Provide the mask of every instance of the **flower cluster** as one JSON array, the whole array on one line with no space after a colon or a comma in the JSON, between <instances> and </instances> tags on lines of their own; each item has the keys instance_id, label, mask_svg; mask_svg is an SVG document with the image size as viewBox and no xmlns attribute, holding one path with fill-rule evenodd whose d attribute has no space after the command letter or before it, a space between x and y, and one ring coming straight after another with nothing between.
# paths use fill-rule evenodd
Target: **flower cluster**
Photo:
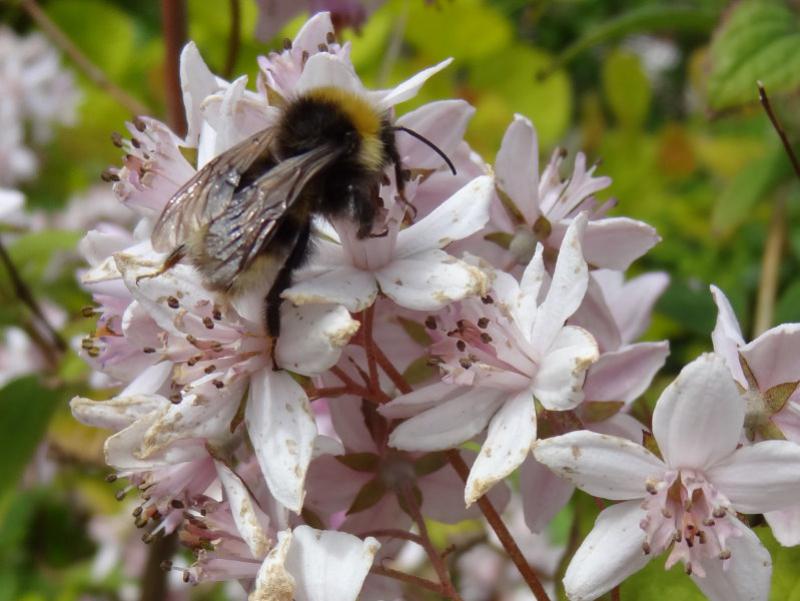
<instances>
[{"instance_id":1,"label":"flower cluster","mask_svg":"<svg viewBox=\"0 0 800 601\"><path fill-rule=\"evenodd\" d=\"M560 151L540 168L536 130L528 119L517 115L508 128L493 167L484 162L462 138L475 109L461 99L432 102L396 118L393 107L409 99L450 61L428 68L390 90L365 89L349 61L350 45L337 43L330 15L320 12L282 50L261 58L254 91L244 76L230 83L212 75L193 43L184 48L180 65L189 132L182 139L155 118L137 117L114 142L124 150L123 166L105 172L118 199L138 216L134 229L106 223L89 232L80 245L89 267L80 277L96 304L97 328L79 343L87 362L119 391L110 400L73 399L77 420L113 431L105 446L107 464L142 498L133 514L148 538L177 531L197 560L179 568L187 581L239 580L253 601L399 599L404 574L384 564L397 558L404 540L422 545L439 581L416 579L446 598L461 598L427 532L426 518L452 524L484 513L508 554L520 553L496 520L508 503L532 532L540 532L569 500L575 487L612 501L573 558L563 583L572 599L595 599L663 551L669 567L678 561L711 599L767 599L770 558L739 514L765 512L780 541L799 542L800 444L796 326L781 326L746 344L722 292L712 289L721 313L712 337L715 351L691 362L662 394L650 423L640 423L629 411L667 359L668 342L638 342L669 279L660 272L624 279L627 268L660 240L652 226L608 213L615 205L596 196L611 185L580 153L571 161ZM356 223L313 219L314 252L282 295L281 334L275 346L266 335L263 313L269 277L234 296L214 291L188 260L160 271L166 257L150 243L154 224L169 200L205 165L243 140L274 125L287 101L319 88L342 88L430 142L396 133L404 186L388 171L379 192L382 206L373 236L360 236ZM552 577L559 552L527 534L540 553L516 558ZM466 598L486 584L475 574L460 584ZM529 567L520 571L528 586L535 578ZM473 553L496 553L486 544Z\"/></svg>"}]
</instances>

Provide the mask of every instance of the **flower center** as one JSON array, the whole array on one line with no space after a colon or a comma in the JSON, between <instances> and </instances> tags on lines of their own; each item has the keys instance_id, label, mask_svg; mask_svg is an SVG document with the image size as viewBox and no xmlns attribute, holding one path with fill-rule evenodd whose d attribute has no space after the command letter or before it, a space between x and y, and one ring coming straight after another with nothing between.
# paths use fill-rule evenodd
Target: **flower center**
<instances>
[{"instance_id":1,"label":"flower center","mask_svg":"<svg viewBox=\"0 0 800 601\"><path fill-rule=\"evenodd\" d=\"M680 560L683 564L688 575L694 573L705 577L703 562L710 559L726 562L732 556L726 541L741 534L728 514L731 510L729 501L708 482L702 473L691 470L683 469L666 472L663 479L645 483L649 496L644 499L642 507L647 514L639 524L646 534L643 550L647 554L653 553L658 554L671 546L666 565L667 570Z\"/></svg>"}]
</instances>

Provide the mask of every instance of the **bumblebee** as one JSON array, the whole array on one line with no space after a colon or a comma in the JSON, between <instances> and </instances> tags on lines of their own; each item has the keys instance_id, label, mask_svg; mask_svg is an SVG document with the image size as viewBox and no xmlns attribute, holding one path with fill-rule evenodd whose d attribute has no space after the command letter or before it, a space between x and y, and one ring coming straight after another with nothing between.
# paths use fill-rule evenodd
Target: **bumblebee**
<instances>
[{"instance_id":1,"label":"bumblebee","mask_svg":"<svg viewBox=\"0 0 800 601\"><path fill-rule=\"evenodd\" d=\"M334 87L319 87L287 102L274 126L264 129L211 160L169 200L152 231L152 245L157 251L169 253L161 269L147 278L164 272L185 259L198 269L207 288L235 296L271 281L265 301L265 328L273 342L279 335L281 294L292 284L292 273L305 262L310 251L311 220L316 214L330 219L345 218L355 221L359 239L372 235L381 203L379 189L386 167L394 166L398 192L403 201L403 171L394 133L401 129L423 141L440 154L455 173L453 165L439 149L412 130L393 125L388 114L381 114L359 95Z\"/></svg>"}]
</instances>

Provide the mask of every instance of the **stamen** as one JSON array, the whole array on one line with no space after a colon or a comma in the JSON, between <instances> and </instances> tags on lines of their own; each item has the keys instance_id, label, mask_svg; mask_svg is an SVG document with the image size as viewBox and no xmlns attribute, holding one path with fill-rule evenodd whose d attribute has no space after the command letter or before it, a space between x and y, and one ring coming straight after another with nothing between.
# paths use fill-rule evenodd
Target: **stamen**
<instances>
[{"instance_id":1,"label":"stamen","mask_svg":"<svg viewBox=\"0 0 800 601\"><path fill-rule=\"evenodd\" d=\"M482 329L484 329L489 326L490 320L486 317L481 317L477 322L477 326Z\"/></svg>"},{"instance_id":2,"label":"stamen","mask_svg":"<svg viewBox=\"0 0 800 601\"><path fill-rule=\"evenodd\" d=\"M167 299L167 303L169 307L173 309L177 309L179 307L179 303L178 299L173 296L169 296Z\"/></svg>"}]
</instances>

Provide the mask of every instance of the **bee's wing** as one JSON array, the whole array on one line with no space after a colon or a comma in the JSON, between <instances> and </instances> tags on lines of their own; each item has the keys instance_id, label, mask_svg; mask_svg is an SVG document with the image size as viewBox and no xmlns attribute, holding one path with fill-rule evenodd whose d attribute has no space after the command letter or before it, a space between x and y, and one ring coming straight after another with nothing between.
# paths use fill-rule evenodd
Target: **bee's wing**
<instances>
[{"instance_id":1,"label":"bee's wing","mask_svg":"<svg viewBox=\"0 0 800 601\"><path fill-rule=\"evenodd\" d=\"M253 135L211 160L190 179L168 202L155 225L151 238L153 246L159 252L170 251L187 240L193 233L203 228L226 210L243 173L258 159L270 153L270 149L274 140L274 128L268 128Z\"/></svg>"},{"instance_id":2,"label":"bee's wing","mask_svg":"<svg viewBox=\"0 0 800 601\"><path fill-rule=\"evenodd\" d=\"M229 288L240 273L246 270L275 232L282 218L295 202L309 182L337 159L340 153L333 147L325 145L300 155L282 161L248 186L234 194L226 210L211 221L205 237L205 251L208 259L207 272L213 274L210 278L216 287Z\"/></svg>"}]
</instances>

